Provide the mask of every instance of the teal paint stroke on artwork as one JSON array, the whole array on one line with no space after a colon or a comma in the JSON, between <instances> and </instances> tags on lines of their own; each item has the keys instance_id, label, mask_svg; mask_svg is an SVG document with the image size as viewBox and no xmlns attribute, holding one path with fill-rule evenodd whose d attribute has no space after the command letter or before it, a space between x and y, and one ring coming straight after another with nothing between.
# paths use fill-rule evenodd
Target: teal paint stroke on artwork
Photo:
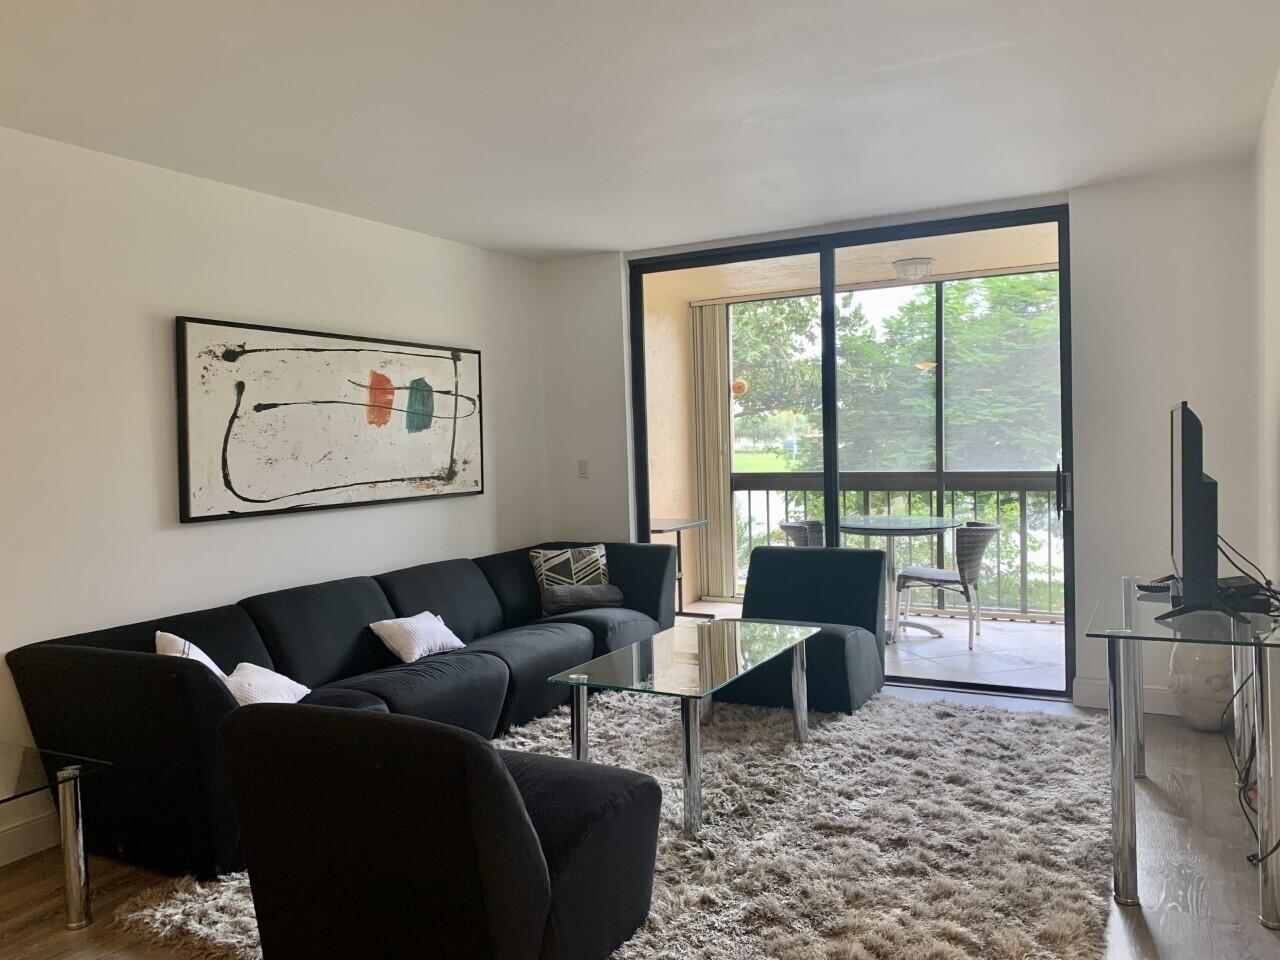
<instances>
[{"instance_id":1,"label":"teal paint stroke on artwork","mask_svg":"<svg viewBox=\"0 0 1280 960\"><path fill-rule=\"evenodd\" d=\"M432 422L434 410L434 390L424 378L418 377L410 380L406 405L406 428L409 433L416 433L424 431L429 428Z\"/></svg>"}]
</instances>

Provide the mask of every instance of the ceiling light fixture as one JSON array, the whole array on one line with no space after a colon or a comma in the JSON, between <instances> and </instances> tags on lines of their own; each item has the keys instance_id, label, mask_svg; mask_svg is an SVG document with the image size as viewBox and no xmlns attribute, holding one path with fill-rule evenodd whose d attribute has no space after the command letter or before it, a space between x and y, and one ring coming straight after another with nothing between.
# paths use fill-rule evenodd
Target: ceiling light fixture
<instances>
[{"instance_id":1,"label":"ceiling light fixture","mask_svg":"<svg viewBox=\"0 0 1280 960\"><path fill-rule=\"evenodd\" d=\"M931 257L923 257L898 260L893 262L893 266L899 279L911 282L918 282L923 280L931 274L935 260Z\"/></svg>"},{"instance_id":2,"label":"ceiling light fixture","mask_svg":"<svg viewBox=\"0 0 1280 960\"><path fill-rule=\"evenodd\" d=\"M916 363L915 367L923 371L927 371L935 369L938 365L936 361L922 361Z\"/></svg>"}]
</instances>

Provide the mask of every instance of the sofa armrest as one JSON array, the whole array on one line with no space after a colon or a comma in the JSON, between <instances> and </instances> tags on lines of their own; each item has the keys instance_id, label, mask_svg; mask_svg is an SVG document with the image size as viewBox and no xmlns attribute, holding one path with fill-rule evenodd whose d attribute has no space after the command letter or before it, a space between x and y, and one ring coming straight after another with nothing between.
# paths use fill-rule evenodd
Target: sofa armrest
<instances>
[{"instance_id":1,"label":"sofa armrest","mask_svg":"<svg viewBox=\"0 0 1280 960\"><path fill-rule=\"evenodd\" d=\"M625 607L647 614L658 623L661 630L673 627L675 614L675 585L676 559L674 546L662 544L620 543L605 543L610 582L615 584L623 591Z\"/></svg>"},{"instance_id":2,"label":"sofa armrest","mask_svg":"<svg viewBox=\"0 0 1280 960\"><path fill-rule=\"evenodd\" d=\"M386 702L371 693L351 688L330 687L315 689L298 701L303 705L337 707L374 712L386 713L390 712Z\"/></svg>"},{"instance_id":3,"label":"sofa armrest","mask_svg":"<svg viewBox=\"0 0 1280 960\"><path fill-rule=\"evenodd\" d=\"M41 748L110 761L112 769L83 781L86 842L90 850L170 872L191 872L208 876L242 867L237 841L238 831L218 725L237 705L223 682L200 663L184 658L46 641L17 649L6 655L36 742Z\"/></svg>"}]
</instances>

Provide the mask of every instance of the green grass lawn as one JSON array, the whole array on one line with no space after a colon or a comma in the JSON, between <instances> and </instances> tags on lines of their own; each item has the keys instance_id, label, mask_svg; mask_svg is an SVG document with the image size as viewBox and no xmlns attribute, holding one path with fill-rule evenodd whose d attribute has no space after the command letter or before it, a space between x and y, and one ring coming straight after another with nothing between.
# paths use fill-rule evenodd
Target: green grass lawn
<instances>
[{"instance_id":1,"label":"green grass lawn","mask_svg":"<svg viewBox=\"0 0 1280 960\"><path fill-rule=\"evenodd\" d=\"M732 472L742 473L749 472L786 472L792 469L790 460L785 454L761 451L750 451L746 452L734 451L732 461Z\"/></svg>"}]
</instances>

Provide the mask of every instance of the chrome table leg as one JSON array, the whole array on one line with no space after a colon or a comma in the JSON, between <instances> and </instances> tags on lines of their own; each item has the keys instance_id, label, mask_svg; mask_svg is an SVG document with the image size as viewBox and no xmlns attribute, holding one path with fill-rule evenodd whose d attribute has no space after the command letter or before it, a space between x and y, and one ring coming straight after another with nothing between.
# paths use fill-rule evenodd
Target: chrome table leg
<instances>
[{"instance_id":1,"label":"chrome table leg","mask_svg":"<svg viewBox=\"0 0 1280 960\"><path fill-rule=\"evenodd\" d=\"M1236 786L1241 788L1244 764L1254 744L1254 729L1252 695L1252 682L1249 678L1253 667L1251 648L1244 645L1231 646L1233 700L1231 705L1233 730L1232 749L1237 770ZM1252 624L1244 624L1233 620L1233 641L1238 644L1249 644L1252 638Z\"/></svg>"},{"instance_id":2,"label":"chrome table leg","mask_svg":"<svg viewBox=\"0 0 1280 960\"><path fill-rule=\"evenodd\" d=\"M1145 692L1143 654L1143 649L1137 641L1128 641L1132 646L1132 679L1129 685L1133 699L1132 721L1133 729L1133 774L1135 778L1146 778L1145 759L1145 709L1144 700Z\"/></svg>"},{"instance_id":3,"label":"chrome table leg","mask_svg":"<svg viewBox=\"0 0 1280 960\"><path fill-rule=\"evenodd\" d=\"M91 923L88 864L84 849L82 828L79 767L68 767L58 772L58 800L64 868L66 928L71 930L82 929Z\"/></svg>"},{"instance_id":4,"label":"chrome table leg","mask_svg":"<svg viewBox=\"0 0 1280 960\"><path fill-rule=\"evenodd\" d=\"M1264 856L1280 842L1280 781L1280 762L1275 754L1280 747L1280 717L1275 709L1276 690L1280 688L1280 649L1259 646L1253 646L1253 708L1255 725L1259 855ZM1259 917L1263 927L1280 930L1280 851L1275 851L1259 864Z\"/></svg>"},{"instance_id":5,"label":"chrome table leg","mask_svg":"<svg viewBox=\"0 0 1280 960\"><path fill-rule=\"evenodd\" d=\"M802 639L793 649L791 680L793 707L793 721L794 733L797 743L806 743L809 738L807 688L806 643Z\"/></svg>"},{"instance_id":6,"label":"chrome table leg","mask_svg":"<svg viewBox=\"0 0 1280 960\"><path fill-rule=\"evenodd\" d=\"M681 697L681 717L683 748L683 824L685 831L691 835L696 835L702 824L702 812L700 774L700 749L699 698Z\"/></svg>"},{"instance_id":7,"label":"chrome table leg","mask_svg":"<svg viewBox=\"0 0 1280 960\"><path fill-rule=\"evenodd\" d=\"M1145 778L1145 722L1143 664L1143 653L1141 647L1135 645L1133 653L1133 670L1132 689L1137 690L1134 730L1134 777ZM1136 627L1136 611L1139 577L1130 575L1122 578L1123 601L1122 606L1123 625L1126 631L1133 631Z\"/></svg>"},{"instance_id":8,"label":"chrome table leg","mask_svg":"<svg viewBox=\"0 0 1280 960\"><path fill-rule=\"evenodd\" d=\"M1113 895L1116 903L1127 906L1139 904L1136 853L1136 799L1135 774L1136 730L1137 715L1140 708L1141 688L1135 686L1135 680L1140 681L1140 675L1135 669L1135 662L1139 652L1136 641L1126 635L1110 635L1108 639L1112 813Z\"/></svg>"},{"instance_id":9,"label":"chrome table leg","mask_svg":"<svg viewBox=\"0 0 1280 960\"><path fill-rule=\"evenodd\" d=\"M589 688L582 685L573 685L572 690L571 721L571 738L573 759L586 762L589 758L588 731L588 696Z\"/></svg>"}]
</instances>

